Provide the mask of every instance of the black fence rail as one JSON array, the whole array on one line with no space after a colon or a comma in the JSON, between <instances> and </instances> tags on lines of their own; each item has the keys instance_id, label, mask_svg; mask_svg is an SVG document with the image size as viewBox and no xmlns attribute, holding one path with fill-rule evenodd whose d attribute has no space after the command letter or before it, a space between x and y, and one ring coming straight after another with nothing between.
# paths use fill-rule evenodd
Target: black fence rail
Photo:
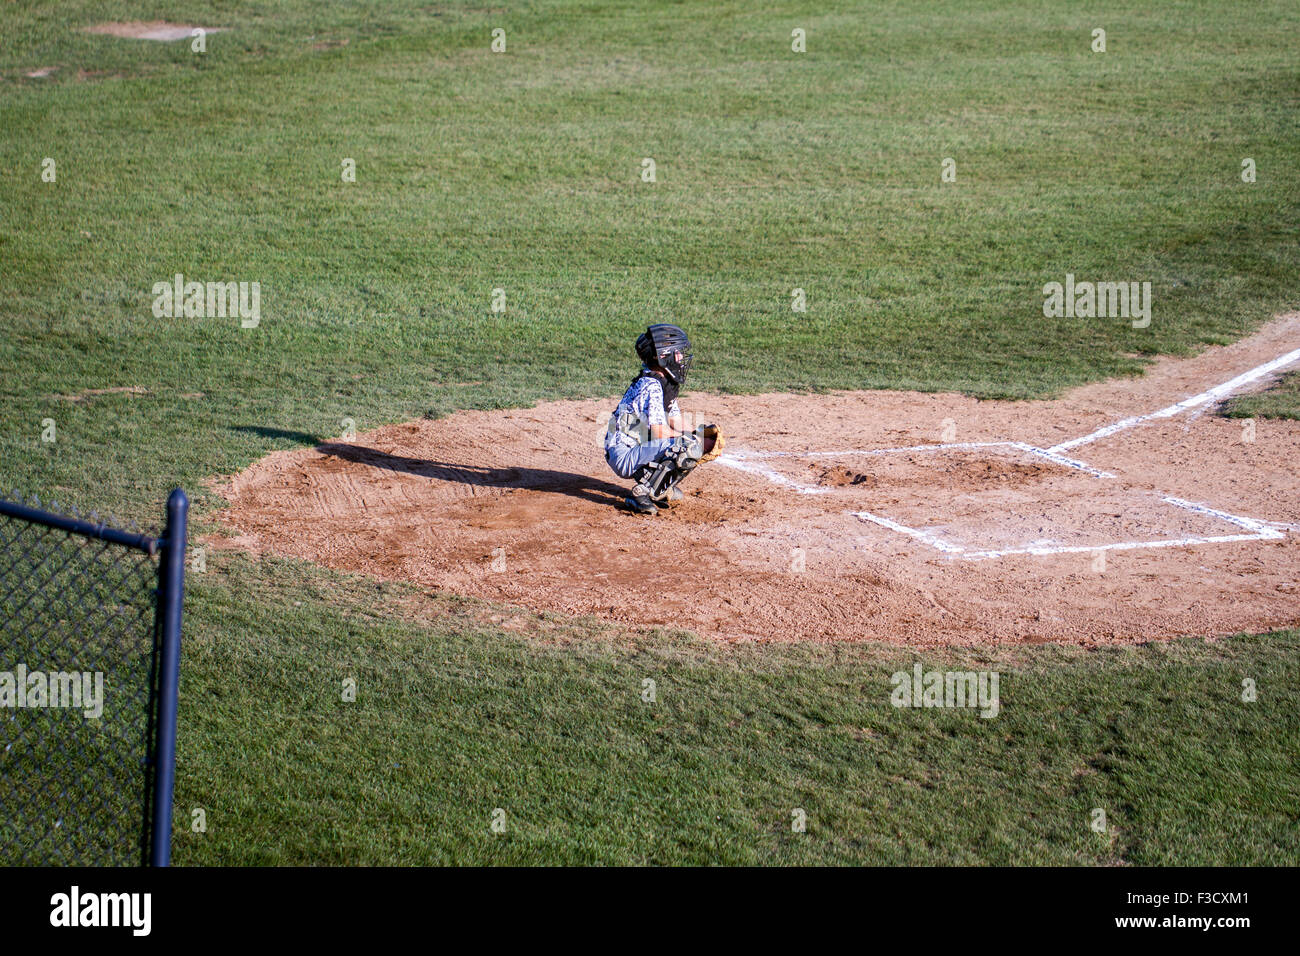
<instances>
[{"instance_id":1,"label":"black fence rail","mask_svg":"<svg viewBox=\"0 0 1300 956\"><path fill-rule=\"evenodd\" d=\"M169 496L165 535L155 537L114 528L96 520L42 510L33 503L0 499L0 865L169 865L183 584L188 499L178 488Z\"/></svg>"}]
</instances>

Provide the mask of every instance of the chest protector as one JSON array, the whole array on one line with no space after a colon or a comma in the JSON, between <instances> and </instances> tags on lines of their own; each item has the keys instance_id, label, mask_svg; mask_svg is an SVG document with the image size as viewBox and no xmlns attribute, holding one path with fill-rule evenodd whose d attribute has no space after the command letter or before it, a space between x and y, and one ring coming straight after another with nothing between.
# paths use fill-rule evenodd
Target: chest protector
<instances>
[{"instance_id":1,"label":"chest protector","mask_svg":"<svg viewBox=\"0 0 1300 956\"><path fill-rule=\"evenodd\" d=\"M629 409L620 409L611 416L607 430L608 434L618 434L626 436L634 444L643 444L650 441L649 423ZM678 391L677 385L669 381L665 377L644 369L633 380L632 384L647 376L655 379L661 386L663 412L666 421L668 416L668 408L676 398Z\"/></svg>"}]
</instances>

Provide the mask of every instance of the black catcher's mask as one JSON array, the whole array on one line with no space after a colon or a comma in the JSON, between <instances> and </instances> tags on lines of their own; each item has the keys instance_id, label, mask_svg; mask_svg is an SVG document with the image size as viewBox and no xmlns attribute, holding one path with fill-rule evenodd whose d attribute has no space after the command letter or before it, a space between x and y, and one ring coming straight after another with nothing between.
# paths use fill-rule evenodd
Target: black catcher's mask
<instances>
[{"instance_id":1,"label":"black catcher's mask","mask_svg":"<svg viewBox=\"0 0 1300 956\"><path fill-rule=\"evenodd\" d=\"M674 398L685 382L693 359L689 338L680 327L670 324L657 324L649 326L636 340L636 352L646 367L662 369L668 381L665 391L671 391Z\"/></svg>"}]
</instances>

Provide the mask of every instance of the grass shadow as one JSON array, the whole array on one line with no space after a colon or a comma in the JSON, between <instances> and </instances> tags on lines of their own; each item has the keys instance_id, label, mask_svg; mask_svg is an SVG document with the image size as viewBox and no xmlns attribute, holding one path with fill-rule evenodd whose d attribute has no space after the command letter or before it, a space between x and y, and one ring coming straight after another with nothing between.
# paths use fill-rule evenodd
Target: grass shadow
<instances>
[{"instance_id":1,"label":"grass shadow","mask_svg":"<svg viewBox=\"0 0 1300 956\"><path fill-rule=\"evenodd\" d=\"M320 437L305 432L261 426L231 426L231 430L256 435L263 438L284 439L300 444L309 445L315 445L320 441Z\"/></svg>"}]
</instances>

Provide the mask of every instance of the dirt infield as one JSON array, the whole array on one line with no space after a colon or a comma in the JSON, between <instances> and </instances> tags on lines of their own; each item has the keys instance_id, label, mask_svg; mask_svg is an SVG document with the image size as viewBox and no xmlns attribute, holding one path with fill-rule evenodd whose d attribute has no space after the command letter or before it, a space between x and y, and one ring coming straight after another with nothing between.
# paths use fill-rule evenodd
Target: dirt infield
<instances>
[{"instance_id":1,"label":"dirt infield","mask_svg":"<svg viewBox=\"0 0 1300 956\"><path fill-rule=\"evenodd\" d=\"M733 397L688 393L682 404L728 431L728 453L685 480L686 502L654 519L635 516L616 507L627 486L606 467L597 444L614 401L557 402L509 412L463 412L444 419L389 426L310 449L274 453L218 487L230 505L219 515L235 537L211 537L208 544L300 557L338 568L539 609L597 616L627 626L681 627L726 640L882 641L915 645L1037 642L1101 643L1261 630L1300 623L1300 422L1260 421L1252 437L1241 422L1208 414L1226 394L1259 389L1280 369L1300 362L1300 313L1293 312L1246 340L1184 360L1159 360L1144 377L1083 387L1054 402L991 402L950 394L877 392Z\"/></svg>"}]
</instances>

